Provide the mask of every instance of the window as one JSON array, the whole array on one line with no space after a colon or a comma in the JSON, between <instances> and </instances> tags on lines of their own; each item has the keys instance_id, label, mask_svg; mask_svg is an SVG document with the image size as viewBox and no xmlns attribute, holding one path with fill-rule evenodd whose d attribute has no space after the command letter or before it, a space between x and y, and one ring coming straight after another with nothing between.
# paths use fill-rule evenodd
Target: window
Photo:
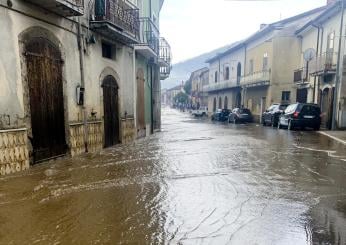
<instances>
[{"instance_id":1,"label":"window","mask_svg":"<svg viewBox=\"0 0 346 245\"><path fill-rule=\"evenodd\" d=\"M252 74L254 71L254 61L252 58L249 62L249 74Z\"/></svg>"},{"instance_id":2,"label":"window","mask_svg":"<svg viewBox=\"0 0 346 245\"><path fill-rule=\"evenodd\" d=\"M335 33L333 32L328 35L327 46L327 51L332 50L334 49L334 45Z\"/></svg>"},{"instance_id":3,"label":"window","mask_svg":"<svg viewBox=\"0 0 346 245\"><path fill-rule=\"evenodd\" d=\"M215 77L214 78L216 84L218 81L218 72L216 70L215 75Z\"/></svg>"},{"instance_id":4,"label":"window","mask_svg":"<svg viewBox=\"0 0 346 245\"><path fill-rule=\"evenodd\" d=\"M268 70L268 54L266 53L264 53L263 60L263 65L262 70L264 71Z\"/></svg>"},{"instance_id":5,"label":"window","mask_svg":"<svg viewBox=\"0 0 346 245\"><path fill-rule=\"evenodd\" d=\"M230 68L227 66L225 69L225 73L224 80L229 80L230 76Z\"/></svg>"},{"instance_id":6,"label":"window","mask_svg":"<svg viewBox=\"0 0 346 245\"><path fill-rule=\"evenodd\" d=\"M282 94L282 101L290 101L290 96L291 92L289 91L283 91Z\"/></svg>"},{"instance_id":7,"label":"window","mask_svg":"<svg viewBox=\"0 0 346 245\"><path fill-rule=\"evenodd\" d=\"M102 42L102 57L110 59L114 59L115 60L116 55L116 51L114 50L116 50L114 45L108 43Z\"/></svg>"}]
</instances>

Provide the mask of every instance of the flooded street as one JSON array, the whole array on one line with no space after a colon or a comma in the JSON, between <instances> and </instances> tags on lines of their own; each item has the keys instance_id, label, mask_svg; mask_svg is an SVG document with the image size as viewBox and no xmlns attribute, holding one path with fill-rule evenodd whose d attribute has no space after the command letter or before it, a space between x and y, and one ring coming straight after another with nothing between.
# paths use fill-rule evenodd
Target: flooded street
<instances>
[{"instance_id":1,"label":"flooded street","mask_svg":"<svg viewBox=\"0 0 346 245\"><path fill-rule=\"evenodd\" d=\"M214 124L207 120L198 119L171 109L163 109L162 132L131 144L104 150L97 154L88 154L78 158L54 161L33 167L28 171L16 175L0 177L0 244L230 244L346 244L346 147L315 132L292 132L254 125Z\"/></svg>"}]
</instances>

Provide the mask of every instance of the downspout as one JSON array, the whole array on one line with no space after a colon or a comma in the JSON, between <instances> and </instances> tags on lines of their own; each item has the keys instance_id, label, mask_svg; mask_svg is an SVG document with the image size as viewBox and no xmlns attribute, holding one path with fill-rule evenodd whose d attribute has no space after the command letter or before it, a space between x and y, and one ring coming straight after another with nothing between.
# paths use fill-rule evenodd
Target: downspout
<instances>
[{"instance_id":1,"label":"downspout","mask_svg":"<svg viewBox=\"0 0 346 245\"><path fill-rule=\"evenodd\" d=\"M316 57L319 55L319 50L320 34L320 26L316 25L314 25L312 26L318 29L317 39L316 52ZM316 88L317 78L315 75L314 77L313 94L313 103L314 103L318 102L316 100ZM308 78L309 72L307 68L307 80ZM317 59L316 59L316 63L317 63Z\"/></svg>"},{"instance_id":2,"label":"downspout","mask_svg":"<svg viewBox=\"0 0 346 245\"><path fill-rule=\"evenodd\" d=\"M81 88L85 88L85 84L84 65L84 56L83 52L84 52L83 38L81 21L81 17L78 17L78 36L77 34L78 40L78 44L79 56L80 66L81 84ZM85 152L88 152L88 140L87 117L87 113L85 105L85 93L84 96L84 102L82 106L83 117L83 121L84 131L83 137L85 149Z\"/></svg>"},{"instance_id":3,"label":"downspout","mask_svg":"<svg viewBox=\"0 0 346 245\"><path fill-rule=\"evenodd\" d=\"M244 51L245 55L244 60L244 76L246 76L247 59L247 46L248 45L244 44ZM242 103L241 107L245 107L245 100L246 92L246 88L244 88L244 90L242 98Z\"/></svg>"}]
</instances>

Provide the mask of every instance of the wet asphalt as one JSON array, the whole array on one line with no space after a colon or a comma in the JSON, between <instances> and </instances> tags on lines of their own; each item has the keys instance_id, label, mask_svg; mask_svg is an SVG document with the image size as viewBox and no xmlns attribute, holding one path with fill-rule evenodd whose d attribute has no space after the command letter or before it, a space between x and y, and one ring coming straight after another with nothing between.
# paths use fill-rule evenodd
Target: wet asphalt
<instances>
[{"instance_id":1,"label":"wet asphalt","mask_svg":"<svg viewBox=\"0 0 346 245\"><path fill-rule=\"evenodd\" d=\"M133 143L106 149L99 153L85 155L71 159L62 159L34 166L29 171L0 178L0 244L217 244L346 244L346 146L315 132L278 130L254 124L242 125L213 123L206 119L196 119L187 113L165 108L162 113L162 131L156 134Z\"/></svg>"}]
</instances>

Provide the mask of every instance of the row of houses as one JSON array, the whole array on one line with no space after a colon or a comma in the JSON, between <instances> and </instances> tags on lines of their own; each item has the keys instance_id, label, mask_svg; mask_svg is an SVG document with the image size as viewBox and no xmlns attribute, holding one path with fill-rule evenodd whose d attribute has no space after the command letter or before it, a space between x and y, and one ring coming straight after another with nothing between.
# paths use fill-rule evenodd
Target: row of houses
<instances>
[{"instance_id":1,"label":"row of houses","mask_svg":"<svg viewBox=\"0 0 346 245\"><path fill-rule=\"evenodd\" d=\"M0 24L1 28L0 51L0 175L7 174L27 169L30 165L65 155L75 156L84 152L91 152L120 143L129 142L152 133L161 125L160 112L160 81L169 77L171 66L171 51L168 42L160 36L159 25L159 16L164 0L44 0L0 0Z\"/></svg>"},{"instance_id":2,"label":"row of houses","mask_svg":"<svg viewBox=\"0 0 346 245\"><path fill-rule=\"evenodd\" d=\"M244 40L232 44L229 49L208 60L209 67L193 72L189 80L192 81L192 100L208 108L210 114L217 109L227 109L244 106L252 111L257 121L261 121L261 114L273 103L316 103L321 106L323 114L323 127L331 129L334 121L336 128L346 128L346 91L345 60L345 25L342 18L345 14L344 8L346 4L341 1L328 1L327 5L271 24L262 24L257 32ZM208 74L208 81L202 80L203 74Z\"/></svg>"}]
</instances>

